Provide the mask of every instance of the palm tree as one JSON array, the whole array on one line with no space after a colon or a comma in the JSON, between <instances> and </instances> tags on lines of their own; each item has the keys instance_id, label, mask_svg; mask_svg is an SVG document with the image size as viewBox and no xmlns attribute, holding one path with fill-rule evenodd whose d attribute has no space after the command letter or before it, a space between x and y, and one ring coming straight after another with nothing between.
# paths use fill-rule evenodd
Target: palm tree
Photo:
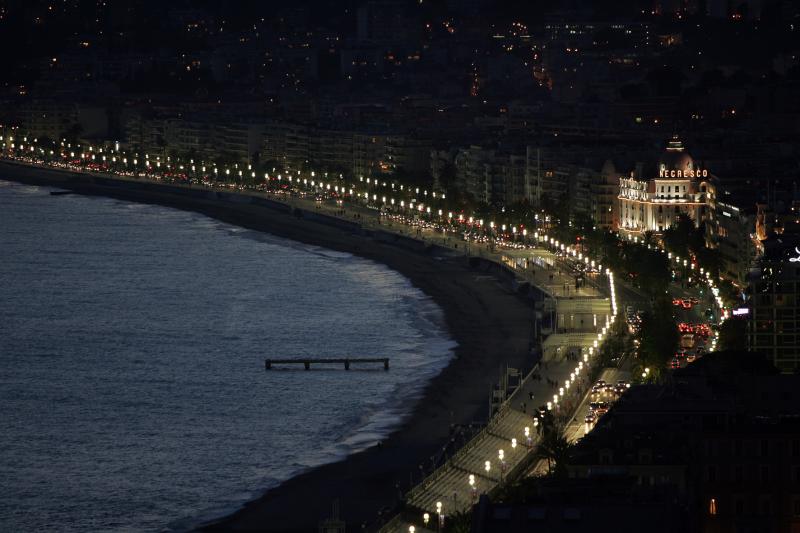
<instances>
[{"instance_id":1,"label":"palm tree","mask_svg":"<svg viewBox=\"0 0 800 533\"><path fill-rule=\"evenodd\" d=\"M542 440L537 449L536 454L539 459L547 460L549 475L560 476L566 475L566 462L571 446L564 435L561 428L556 427L544 433Z\"/></svg>"},{"instance_id":2,"label":"palm tree","mask_svg":"<svg viewBox=\"0 0 800 533\"><path fill-rule=\"evenodd\" d=\"M444 533L468 533L471 531L472 519L472 515L471 511L462 511L448 516L445 524Z\"/></svg>"},{"instance_id":3,"label":"palm tree","mask_svg":"<svg viewBox=\"0 0 800 533\"><path fill-rule=\"evenodd\" d=\"M643 239L644 244L647 245L655 244L654 233L654 232L649 230L644 232Z\"/></svg>"}]
</instances>

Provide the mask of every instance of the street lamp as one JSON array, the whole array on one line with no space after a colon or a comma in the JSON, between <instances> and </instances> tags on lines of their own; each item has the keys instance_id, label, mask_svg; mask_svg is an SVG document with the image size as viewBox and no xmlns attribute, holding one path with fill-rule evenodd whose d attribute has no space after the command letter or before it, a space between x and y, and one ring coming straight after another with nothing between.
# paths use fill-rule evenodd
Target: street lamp
<instances>
[{"instance_id":1,"label":"street lamp","mask_svg":"<svg viewBox=\"0 0 800 533\"><path fill-rule=\"evenodd\" d=\"M477 496L477 488L475 485L475 476L472 474L470 474L468 480L469 485L470 485L472 500L475 501Z\"/></svg>"},{"instance_id":2,"label":"street lamp","mask_svg":"<svg viewBox=\"0 0 800 533\"><path fill-rule=\"evenodd\" d=\"M425 512L423 515L423 522L426 527L429 523L430 517L429 513Z\"/></svg>"}]
</instances>

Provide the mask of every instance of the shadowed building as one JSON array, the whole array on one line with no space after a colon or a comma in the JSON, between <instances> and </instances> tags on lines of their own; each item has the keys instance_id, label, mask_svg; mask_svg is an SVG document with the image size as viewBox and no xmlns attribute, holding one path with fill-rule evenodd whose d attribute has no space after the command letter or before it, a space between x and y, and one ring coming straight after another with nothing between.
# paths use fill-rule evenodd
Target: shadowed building
<instances>
[{"instance_id":1,"label":"shadowed building","mask_svg":"<svg viewBox=\"0 0 800 533\"><path fill-rule=\"evenodd\" d=\"M750 350L764 354L783 372L796 372L800 365L800 235L784 234L772 236L763 242L764 254L751 278L750 287L750 319L748 325L748 342Z\"/></svg>"}]
</instances>

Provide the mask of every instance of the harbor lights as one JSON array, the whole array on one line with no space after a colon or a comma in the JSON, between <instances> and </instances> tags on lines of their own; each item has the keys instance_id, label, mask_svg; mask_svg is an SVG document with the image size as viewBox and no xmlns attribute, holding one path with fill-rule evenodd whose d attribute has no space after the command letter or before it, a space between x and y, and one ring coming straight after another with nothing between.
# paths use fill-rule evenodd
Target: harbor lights
<instances>
[{"instance_id":1,"label":"harbor lights","mask_svg":"<svg viewBox=\"0 0 800 533\"><path fill-rule=\"evenodd\" d=\"M517 439L512 437L511 442L512 451L516 449L517 445Z\"/></svg>"},{"instance_id":2,"label":"harbor lights","mask_svg":"<svg viewBox=\"0 0 800 533\"><path fill-rule=\"evenodd\" d=\"M415 533L416 529L414 525L410 525L408 529L409 533Z\"/></svg>"},{"instance_id":3,"label":"harbor lights","mask_svg":"<svg viewBox=\"0 0 800 533\"><path fill-rule=\"evenodd\" d=\"M532 439L530 431L530 428L526 426L524 429L524 433L526 440L526 444L529 449L532 445ZM534 425L536 425L538 421L538 419L534 419Z\"/></svg>"},{"instance_id":4,"label":"harbor lights","mask_svg":"<svg viewBox=\"0 0 800 533\"><path fill-rule=\"evenodd\" d=\"M503 449L499 449L498 452L498 458L500 462L500 469L501 467L500 474L500 478L501 484L503 481L506 468L506 465L504 451Z\"/></svg>"},{"instance_id":5,"label":"harbor lights","mask_svg":"<svg viewBox=\"0 0 800 533\"><path fill-rule=\"evenodd\" d=\"M444 528L444 524L445 518L443 513L442 512L442 502L437 500L436 504L436 508L438 517L438 521L440 530Z\"/></svg>"},{"instance_id":6,"label":"harbor lights","mask_svg":"<svg viewBox=\"0 0 800 533\"><path fill-rule=\"evenodd\" d=\"M475 476L472 474L470 474L468 479L468 483L470 487L471 495L473 503L477 500L477 488L475 482Z\"/></svg>"},{"instance_id":7,"label":"harbor lights","mask_svg":"<svg viewBox=\"0 0 800 533\"><path fill-rule=\"evenodd\" d=\"M425 526L427 526L430 520L430 514L426 512L423 515L423 522Z\"/></svg>"},{"instance_id":8,"label":"harbor lights","mask_svg":"<svg viewBox=\"0 0 800 533\"><path fill-rule=\"evenodd\" d=\"M491 465L490 461L486 460L484 464L484 468L486 472L487 475L487 477L491 469Z\"/></svg>"}]
</instances>

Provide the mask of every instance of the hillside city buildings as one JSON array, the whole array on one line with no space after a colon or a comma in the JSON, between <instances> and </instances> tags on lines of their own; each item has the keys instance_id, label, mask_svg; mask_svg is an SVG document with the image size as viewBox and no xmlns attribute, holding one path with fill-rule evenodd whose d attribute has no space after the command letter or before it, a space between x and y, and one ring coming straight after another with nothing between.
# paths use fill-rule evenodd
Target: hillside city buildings
<instances>
[{"instance_id":1,"label":"hillside city buildings","mask_svg":"<svg viewBox=\"0 0 800 533\"><path fill-rule=\"evenodd\" d=\"M705 230L707 245L719 251L721 275L747 294L748 278L770 235L794 233L794 207L800 199L797 178L800 52L794 40L778 46L771 42L790 30L781 25L798 14L789 0L762 2L653 2L649 10L633 13L593 8L590 2L533 15L522 8L487 22L479 15L490 4L482 0L447 1L440 11L428 4L390 0L364 0L352 11L333 9L322 16L307 6L288 7L272 18L233 20L210 8L169 7L157 18L161 32L184 43L179 50L143 38L138 46L114 47L104 44L118 17L109 5L83 24L62 51L25 66L33 81L0 85L0 124L15 125L33 137L118 143L123 149L155 158L180 157L222 164L332 173L347 178L378 178L444 192L469 210L485 207L545 210L573 223L587 224L637 239L651 235L656 239L684 213ZM78 16L66 6L53 6L52 19Z\"/></svg>"}]
</instances>

